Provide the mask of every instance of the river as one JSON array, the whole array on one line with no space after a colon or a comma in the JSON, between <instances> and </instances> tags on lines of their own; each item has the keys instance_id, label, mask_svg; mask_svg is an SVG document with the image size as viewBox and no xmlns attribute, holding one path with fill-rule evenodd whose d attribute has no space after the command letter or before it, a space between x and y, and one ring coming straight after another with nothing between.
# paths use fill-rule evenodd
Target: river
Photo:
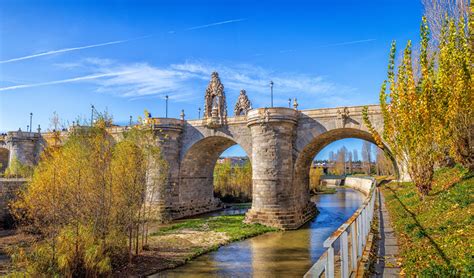
<instances>
[{"instance_id":1,"label":"river","mask_svg":"<svg viewBox=\"0 0 474 278\"><path fill-rule=\"evenodd\" d=\"M302 277L324 252L323 241L353 214L361 205L364 199L364 195L356 190L341 187L335 194L326 194L315 196L311 199L316 203L319 213L314 219L298 230L269 233L224 246L215 251L201 256L182 266L153 275L152 277Z\"/></svg>"}]
</instances>

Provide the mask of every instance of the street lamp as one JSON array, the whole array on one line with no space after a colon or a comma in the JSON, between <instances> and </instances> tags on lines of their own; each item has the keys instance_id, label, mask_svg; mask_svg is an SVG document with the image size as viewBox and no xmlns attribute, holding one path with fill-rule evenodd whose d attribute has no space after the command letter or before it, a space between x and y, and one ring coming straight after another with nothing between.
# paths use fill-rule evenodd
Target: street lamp
<instances>
[{"instance_id":1,"label":"street lamp","mask_svg":"<svg viewBox=\"0 0 474 278\"><path fill-rule=\"evenodd\" d=\"M129 119L129 125L131 128L132 124L132 117L130 114Z\"/></svg>"},{"instance_id":2,"label":"street lamp","mask_svg":"<svg viewBox=\"0 0 474 278\"><path fill-rule=\"evenodd\" d=\"M165 98L166 98L166 112L165 117L168 118L168 101L169 97L167 94Z\"/></svg>"},{"instance_id":3,"label":"street lamp","mask_svg":"<svg viewBox=\"0 0 474 278\"><path fill-rule=\"evenodd\" d=\"M94 110L95 109L94 105L91 105L91 126L92 128L93 124Z\"/></svg>"},{"instance_id":4,"label":"street lamp","mask_svg":"<svg viewBox=\"0 0 474 278\"><path fill-rule=\"evenodd\" d=\"M29 129L30 127L29 132L33 131L32 130L32 119L33 113L30 112L30 122Z\"/></svg>"},{"instance_id":5,"label":"street lamp","mask_svg":"<svg viewBox=\"0 0 474 278\"><path fill-rule=\"evenodd\" d=\"M201 115L200 117L201 113L201 109L199 106L198 111L198 119L200 119Z\"/></svg>"},{"instance_id":6,"label":"street lamp","mask_svg":"<svg viewBox=\"0 0 474 278\"><path fill-rule=\"evenodd\" d=\"M291 98L289 98L288 101L288 108L291 108Z\"/></svg>"},{"instance_id":7,"label":"street lamp","mask_svg":"<svg viewBox=\"0 0 474 278\"><path fill-rule=\"evenodd\" d=\"M273 85L274 85L273 81L270 81L271 96L271 106L273 109Z\"/></svg>"}]
</instances>

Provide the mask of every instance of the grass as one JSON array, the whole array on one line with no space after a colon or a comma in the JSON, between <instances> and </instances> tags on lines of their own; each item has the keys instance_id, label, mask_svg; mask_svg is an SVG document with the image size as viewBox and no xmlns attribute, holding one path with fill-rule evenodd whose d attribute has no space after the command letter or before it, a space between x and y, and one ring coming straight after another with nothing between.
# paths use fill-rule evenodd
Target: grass
<instances>
[{"instance_id":1,"label":"grass","mask_svg":"<svg viewBox=\"0 0 474 278\"><path fill-rule=\"evenodd\" d=\"M273 231L277 231L277 229L258 224L247 224L243 222L245 215L229 215L227 216L219 216L207 218L191 219L186 220L161 229L157 232L152 234L152 236L160 235L173 234L182 230L209 231L225 233L230 239L230 241L236 241Z\"/></svg>"},{"instance_id":2,"label":"grass","mask_svg":"<svg viewBox=\"0 0 474 278\"><path fill-rule=\"evenodd\" d=\"M333 194L337 192L335 191L337 191L335 187L320 186L316 188L315 194Z\"/></svg>"},{"instance_id":3,"label":"grass","mask_svg":"<svg viewBox=\"0 0 474 278\"><path fill-rule=\"evenodd\" d=\"M382 187L388 209L391 216L393 226L396 231L401 251L402 266L403 270L408 277L474 277L474 217L473 213L474 187L474 173L468 173L459 167L441 169L436 172L433 188L429 195L422 200L418 196L415 186L411 183L391 183Z\"/></svg>"}]
</instances>

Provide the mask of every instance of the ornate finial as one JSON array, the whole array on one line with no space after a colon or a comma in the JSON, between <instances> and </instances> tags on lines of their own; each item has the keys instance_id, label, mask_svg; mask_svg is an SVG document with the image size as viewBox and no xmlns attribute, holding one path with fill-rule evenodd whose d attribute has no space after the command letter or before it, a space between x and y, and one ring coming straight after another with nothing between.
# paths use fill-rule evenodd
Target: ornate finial
<instances>
[{"instance_id":1,"label":"ornate finial","mask_svg":"<svg viewBox=\"0 0 474 278\"><path fill-rule=\"evenodd\" d=\"M234 111L235 116L246 115L248 111L252 109L250 100L249 100L245 90L243 88L240 92L240 94L235 106Z\"/></svg>"},{"instance_id":2,"label":"ornate finial","mask_svg":"<svg viewBox=\"0 0 474 278\"><path fill-rule=\"evenodd\" d=\"M297 98L295 98L293 104L294 109L297 110L298 106Z\"/></svg>"},{"instance_id":3,"label":"ornate finial","mask_svg":"<svg viewBox=\"0 0 474 278\"><path fill-rule=\"evenodd\" d=\"M185 117L184 109L182 109L180 116L181 120L184 121Z\"/></svg>"},{"instance_id":4,"label":"ornate finial","mask_svg":"<svg viewBox=\"0 0 474 278\"><path fill-rule=\"evenodd\" d=\"M205 98L205 102L203 118L208 120L207 126L212 128L216 128L221 126L227 123L227 111L224 87L220 80L217 72L213 72L211 75L211 79L206 90ZM218 115L213 117L212 113L215 108Z\"/></svg>"}]
</instances>

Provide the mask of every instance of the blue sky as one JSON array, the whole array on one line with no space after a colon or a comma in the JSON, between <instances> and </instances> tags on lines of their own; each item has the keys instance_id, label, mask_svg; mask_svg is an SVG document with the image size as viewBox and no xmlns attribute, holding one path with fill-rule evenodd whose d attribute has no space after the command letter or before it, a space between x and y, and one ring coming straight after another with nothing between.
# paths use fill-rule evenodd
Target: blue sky
<instances>
[{"instance_id":1,"label":"blue sky","mask_svg":"<svg viewBox=\"0 0 474 278\"><path fill-rule=\"evenodd\" d=\"M43 129L48 128L51 115L55 110L66 124L78 118L89 119L91 103L100 111L107 109L114 117L116 123L126 124L131 114L136 119L146 108L155 116L164 116L164 95L170 95L169 115L176 118L183 108L188 118L197 118L198 107L202 107L205 88L212 71L217 70L226 89L228 108L231 112L240 89L246 89L254 107L265 107L270 103L268 81L274 81L275 106L286 106L288 98L297 97L301 109L377 103L379 86L385 77L390 41L397 40L402 48L408 39L417 39L422 10L420 0L339 1L104 1L43 1L1 0L0 6L0 131L25 129L29 122L29 113L34 112L33 126L41 125Z\"/></svg>"}]
</instances>

